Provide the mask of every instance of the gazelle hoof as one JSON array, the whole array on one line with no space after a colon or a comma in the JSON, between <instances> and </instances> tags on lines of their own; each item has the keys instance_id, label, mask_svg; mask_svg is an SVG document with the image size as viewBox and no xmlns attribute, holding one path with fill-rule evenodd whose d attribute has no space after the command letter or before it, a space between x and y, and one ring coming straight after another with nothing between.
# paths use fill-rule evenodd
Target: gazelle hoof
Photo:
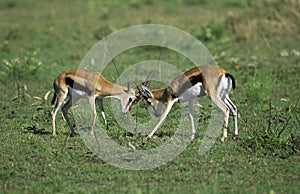
<instances>
[{"instance_id":1,"label":"gazelle hoof","mask_svg":"<svg viewBox=\"0 0 300 194\"><path fill-rule=\"evenodd\" d=\"M192 140L194 140L195 136L195 134L192 134L191 139Z\"/></svg>"},{"instance_id":2,"label":"gazelle hoof","mask_svg":"<svg viewBox=\"0 0 300 194\"><path fill-rule=\"evenodd\" d=\"M235 135L231 138L235 141L238 140L238 136L236 135Z\"/></svg>"},{"instance_id":3,"label":"gazelle hoof","mask_svg":"<svg viewBox=\"0 0 300 194\"><path fill-rule=\"evenodd\" d=\"M95 138L95 134L96 133L92 132L89 134L94 138Z\"/></svg>"},{"instance_id":4,"label":"gazelle hoof","mask_svg":"<svg viewBox=\"0 0 300 194\"><path fill-rule=\"evenodd\" d=\"M224 142L226 137L222 137L221 140L221 142Z\"/></svg>"},{"instance_id":5,"label":"gazelle hoof","mask_svg":"<svg viewBox=\"0 0 300 194\"><path fill-rule=\"evenodd\" d=\"M149 140L153 137L149 135L145 138L148 140Z\"/></svg>"}]
</instances>

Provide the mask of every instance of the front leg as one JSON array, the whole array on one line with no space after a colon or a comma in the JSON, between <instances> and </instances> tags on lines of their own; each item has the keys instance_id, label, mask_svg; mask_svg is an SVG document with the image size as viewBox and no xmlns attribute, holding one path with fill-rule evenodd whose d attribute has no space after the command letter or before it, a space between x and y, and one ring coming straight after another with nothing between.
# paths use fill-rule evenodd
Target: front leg
<instances>
[{"instance_id":1,"label":"front leg","mask_svg":"<svg viewBox=\"0 0 300 194\"><path fill-rule=\"evenodd\" d=\"M96 97L93 96L89 97L89 102L91 107L92 115L92 123L91 136L95 137L94 129L96 120L96 109L95 102L95 98Z\"/></svg>"},{"instance_id":2,"label":"front leg","mask_svg":"<svg viewBox=\"0 0 300 194\"><path fill-rule=\"evenodd\" d=\"M97 101L101 114L102 117L104 121L106 130L108 129L108 125L106 117L104 112L103 101L101 98L99 99L97 99Z\"/></svg>"},{"instance_id":3,"label":"front leg","mask_svg":"<svg viewBox=\"0 0 300 194\"><path fill-rule=\"evenodd\" d=\"M153 130L151 132L147 137L147 139L151 139L153 135L160 126L165 119L168 114L170 111L175 102L179 101L178 100L178 98L176 98L170 101L168 101L167 106L163 114L160 119L160 120Z\"/></svg>"},{"instance_id":4,"label":"front leg","mask_svg":"<svg viewBox=\"0 0 300 194\"><path fill-rule=\"evenodd\" d=\"M191 139L192 141L195 137L195 133L196 133L194 124L193 111L193 107L194 101L193 99L188 102L189 110L189 114L191 122L192 130L192 134Z\"/></svg>"},{"instance_id":5,"label":"front leg","mask_svg":"<svg viewBox=\"0 0 300 194\"><path fill-rule=\"evenodd\" d=\"M70 119L68 115L68 111L69 109L73 104L72 98L70 97L66 103L64 104L62 108L63 116L67 123L69 127L70 131L69 135L71 136L75 135L75 131Z\"/></svg>"}]
</instances>

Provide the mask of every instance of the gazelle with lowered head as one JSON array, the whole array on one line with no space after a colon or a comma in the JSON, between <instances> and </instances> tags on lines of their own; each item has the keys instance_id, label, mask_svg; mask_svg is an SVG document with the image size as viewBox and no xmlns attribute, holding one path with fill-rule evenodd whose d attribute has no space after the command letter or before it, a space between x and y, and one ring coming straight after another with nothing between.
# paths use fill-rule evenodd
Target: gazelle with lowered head
<instances>
[{"instance_id":1,"label":"gazelle with lowered head","mask_svg":"<svg viewBox=\"0 0 300 194\"><path fill-rule=\"evenodd\" d=\"M230 99L228 94L231 88L235 89L235 79L229 72L217 66L208 65L206 66L201 66L195 67L178 76L172 81L168 87L160 89L157 89L150 91L149 87L149 81L142 84L142 88L138 88L139 90L137 96L142 96L153 109L156 116L162 116L155 127L146 138L150 139L163 122L173 106L177 102L188 102L189 110L189 115L191 120L192 132L192 140L195 135L195 130L193 114L193 103L195 98L207 95L224 115L223 135L221 139L222 143L227 137L227 132L229 113L231 111L234 117L234 139L238 134L238 129L237 108ZM166 107L162 115L161 114L163 103L166 103Z\"/></svg>"},{"instance_id":2,"label":"gazelle with lowered head","mask_svg":"<svg viewBox=\"0 0 300 194\"><path fill-rule=\"evenodd\" d=\"M129 83L127 88L110 82L104 76L97 72L93 72L88 70L82 69L76 68L78 69L66 70L64 71L56 77L53 84L54 88L54 95L51 103L55 104L54 108L52 112L52 119L53 135L56 136L56 131L55 120L57 112L60 108L62 106L63 115L70 129L71 134L74 134L75 132L73 127L68 116L68 112L69 108L81 98L88 98L91 107L92 113L92 124L91 135L94 135L94 129L96 117L96 110L95 101L97 101L103 119L107 129L107 122L104 111L103 107L102 98L115 98L121 101L122 113L127 113L130 109L133 103L136 99L135 91L131 89ZM63 105L64 100L68 98L67 102Z\"/></svg>"}]
</instances>

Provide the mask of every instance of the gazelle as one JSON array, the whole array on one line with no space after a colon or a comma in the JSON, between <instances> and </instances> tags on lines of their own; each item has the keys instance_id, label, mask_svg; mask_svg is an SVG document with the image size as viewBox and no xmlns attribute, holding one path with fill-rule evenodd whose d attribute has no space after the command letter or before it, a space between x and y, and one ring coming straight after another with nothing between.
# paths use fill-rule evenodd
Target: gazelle
<instances>
[{"instance_id":1,"label":"gazelle","mask_svg":"<svg viewBox=\"0 0 300 194\"><path fill-rule=\"evenodd\" d=\"M52 112L52 118L53 136L57 135L56 134L55 120L57 112L61 106L62 108L63 115L70 129L71 135L75 132L73 127L68 116L68 109L76 102L81 98L88 98L91 107L92 113L92 124L91 135L94 135L94 129L96 116L96 112L95 101L97 101L103 119L105 123L106 129L108 127L103 107L102 99L107 97L114 98L120 100L123 113L127 113L130 109L133 103L136 99L135 91L131 89L129 83L127 88L110 82L104 76L99 73L90 71L83 69L79 69L66 70L64 71L56 77L53 84L54 90L54 95L51 102L52 104L56 103ZM63 106L62 106L64 101L68 96L68 100Z\"/></svg>"},{"instance_id":2,"label":"gazelle","mask_svg":"<svg viewBox=\"0 0 300 194\"><path fill-rule=\"evenodd\" d=\"M230 99L228 95L231 88L235 89L235 79L229 72L217 66L206 65L208 66L201 66L195 67L178 76L172 81L168 87L160 89L156 89L151 91L148 87L149 83L148 82L143 83L142 89L138 88L139 90L137 96L142 96L153 109L156 116L162 116L155 127L146 138L150 139L163 122L173 106L177 102L188 102L189 114L191 120L192 132L192 139L194 139L195 134L195 130L193 114L193 105L194 99L205 95L209 97L216 106L221 110L224 115L223 135L221 139L222 143L227 137L227 132L229 113L229 109L233 113L234 119L234 129L235 127L234 135L238 136L238 129L237 108ZM166 108L162 115L161 114L163 103L166 103Z\"/></svg>"}]
</instances>

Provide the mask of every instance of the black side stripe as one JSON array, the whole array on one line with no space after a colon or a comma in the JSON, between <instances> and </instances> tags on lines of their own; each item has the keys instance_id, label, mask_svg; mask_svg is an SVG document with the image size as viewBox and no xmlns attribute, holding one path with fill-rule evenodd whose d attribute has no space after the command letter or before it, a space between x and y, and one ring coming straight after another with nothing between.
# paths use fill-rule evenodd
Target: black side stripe
<instances>
[{"instance_id":1,"label":"black side stripe","mask_svg":"<svg viewBox=\"0 0 300 194\"><path fill-rule=\"evenodd\" d=\"M176 93L176 96L180 96L183 93L188 89L200 82L203 83L203 78L202 74L198 74L200 75L193 76L188 79L190 80L188 80L180 87Z\"/></svg>"},{"instance_id":2,"label":"black side stripe","mask_svg":"<svg viewBox=\"0 0 300 194\"><path fill-rule=\"evenodd\" d=\"M74 80L68 77L66 77L65 80L67 85L76 90L84 91L85 92L89 95L93 92L91 91L87 88L83 86L80 84L74 82Z\"/></svg>"}]
</instances>

